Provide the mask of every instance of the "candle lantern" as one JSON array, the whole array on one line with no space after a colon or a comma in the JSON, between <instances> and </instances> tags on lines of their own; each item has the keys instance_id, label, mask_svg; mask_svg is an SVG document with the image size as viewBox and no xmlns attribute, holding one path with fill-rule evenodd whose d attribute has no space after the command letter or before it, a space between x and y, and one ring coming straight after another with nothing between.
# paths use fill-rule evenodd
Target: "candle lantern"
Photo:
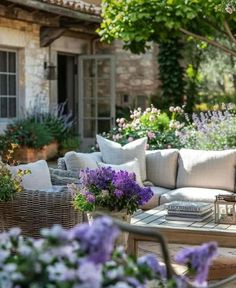
<instances>
[{"instance_id":1,"label":"candle lantern","mask_svg":"<svg viewBox=\"0 0 236 288\"><path fill-rule=\"evenodd\" d=\"M217 195L214 203L215 213L215 222L221 224L236 224L236 196L235 194L233 195Z\"/></svg>"}]
</instances>

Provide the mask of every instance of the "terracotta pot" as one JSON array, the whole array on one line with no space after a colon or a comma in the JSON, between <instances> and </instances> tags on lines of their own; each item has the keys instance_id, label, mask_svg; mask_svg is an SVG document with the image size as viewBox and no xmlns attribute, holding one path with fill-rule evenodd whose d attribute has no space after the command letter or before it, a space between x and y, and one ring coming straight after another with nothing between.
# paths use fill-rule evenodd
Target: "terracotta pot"
<instances>
[{"instance_id":1,"label":"terracotta pot","mask_svg":"<svg viewBox=\"0 0 236 288\"><path fill-rule=\"evenodd\" d=\"M34 162L38 160L47 160L52 158L56 156L58 151L58 144L57 142L53 142L48 145L46 145L42 148L40 149L24 147L21 147L15 152L14 159L22 163L25 163Z\"/></svg>"},{"instance_id":2,"label":"terracotta pot","mask_svg":"<svg viewBox=\"0 0 236 288\"><path fill-rule=\"evenodd\" d=\"M43 149L46 156L47 161L48 160L54 158L56 155L57 157L58 151L58 143L55 141L49 144L44 146Z\"/></svg>"},{"instance_id":3,"label":"terracotta pot","mask_svg":"<svg viewBox=\"0 0 236 288\"><path fill-rule=\"evenodd\" d=\"M131 216L127 214L127 210L124 209L120 211L111 211L107 209L103 208L98 208L100 209L96 209L96 211L91 212L87 212L87 218L90 225L94 220L96 218L94 217L97 213L101 213L113 218L116 219L129 223L130 223L131 219ZM125 247L125 249L127 249L128 239L128 233L126 232L120 232L120 236L117 238L116 243L117 246L121 245Z\"/></svg>"}]
</instances>

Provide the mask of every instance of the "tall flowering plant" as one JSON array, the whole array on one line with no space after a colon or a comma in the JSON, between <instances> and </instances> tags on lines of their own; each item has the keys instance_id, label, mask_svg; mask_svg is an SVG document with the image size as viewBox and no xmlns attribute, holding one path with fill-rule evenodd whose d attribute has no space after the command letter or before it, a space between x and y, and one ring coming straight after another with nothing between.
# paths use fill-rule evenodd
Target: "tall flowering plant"
<instances>
[{"instance_id":1,"label":"tall flowering plant","mask_svg":"<svg viewBox=\"0 0 236 288\"><path fill-rule=\"evenodd\" d=\"M133 214L138 208L138 207L143 205L149 201L153 195L153 193L150 187L142 187L137 184L134 173L129 173L126 171L115 171L110 167L101 167L97 169L85 169L80 171L80 184L72 184L68 185L69 189L74 197L73 203L75 208L86 212L93 211L97 208L105 208L111 211L119 211L126 208L128 214Z\"/></svg>"}]
</instances>

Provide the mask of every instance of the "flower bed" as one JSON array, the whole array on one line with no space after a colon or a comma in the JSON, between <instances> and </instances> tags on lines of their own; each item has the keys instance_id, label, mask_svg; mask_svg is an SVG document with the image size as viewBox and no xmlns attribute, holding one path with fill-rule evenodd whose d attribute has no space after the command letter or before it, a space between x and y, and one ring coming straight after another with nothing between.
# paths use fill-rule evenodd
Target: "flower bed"
<instances>
[{"instance_id":1,"label":"flower bed","mask_svg":"<svg viewBox=\"0 0 236 288\"><path fill-rule=\"evenodd\" d=\"M187 287L188 277L175 275L168 278L167 274L166 267L160 264L154 255L147 255L137 259L128 256L121 247L114 249L114 242L119 233L118 229L113 224L110 218L100 218L95 220L92 225L84 224L75 227L69 230L64 230L59 226L55 226L51 229L44 229L42 232L43 238L35 240L32 238L22 238L19 228L15 228L6 233L0 234L0 287L8 288L13 287L36 288L48 287L53 288L100 288L104 287L113 288L146 288L150 280L155 281L154 287L170 287L183 288ZM177 263L187 264L197 287L204 287L208 272L209 265L216 252L216 243L209 243L195 248L185 249L176 256Z\"/></svg>"}]
</instances>

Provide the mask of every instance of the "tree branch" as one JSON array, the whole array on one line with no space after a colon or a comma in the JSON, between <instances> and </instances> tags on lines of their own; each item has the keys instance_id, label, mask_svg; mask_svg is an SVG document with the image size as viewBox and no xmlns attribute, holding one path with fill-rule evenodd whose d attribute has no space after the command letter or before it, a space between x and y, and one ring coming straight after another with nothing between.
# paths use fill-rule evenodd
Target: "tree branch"
<instances>
[{"instance_id":1,"label":"tree branch","mask_svg":"<svg viewBox=\"0 0 236 288\"><path fill-rule=\"evenodd\" d=\"M236 44L236 39L233 34L226 20L225 20L223 24L224 24L224 27L226 32L229 37L233 42L234 43Z\"/></svg>"},{"instance_id":2,"label":"tree branch","mask_svg":"<svg viewBox=\"0 0 236 288\"><path fill-rule=\"evenodd\" d=\"M225 46L213 40L208 39L208 38L194 33L187 30L183 28L178 29L184 34L190 36L191 36L202 41L207 43L215 47L216 47L221 50L230 55L234 55L232 56L236 57L236 51L234 50L232 50Z\"/></svg>"}]
</instances>

